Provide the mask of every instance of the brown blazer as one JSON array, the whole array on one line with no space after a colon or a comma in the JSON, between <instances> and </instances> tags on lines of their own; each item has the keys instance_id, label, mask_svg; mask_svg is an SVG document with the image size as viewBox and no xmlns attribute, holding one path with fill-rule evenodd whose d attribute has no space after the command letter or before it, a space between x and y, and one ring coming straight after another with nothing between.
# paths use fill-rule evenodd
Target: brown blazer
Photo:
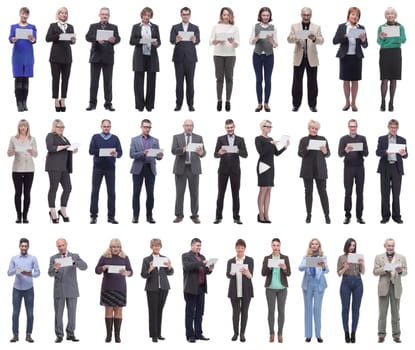
<instances>
[{"instance_id":1,"label":"brown blazer","mask_svg":"<svg viewBox=\"0 0 415 350\"><path fill-rule=\"evenodd\" d=\"M375 259L375 264L373 272L375 276L379 276L378 289L378 296L387 296L391 280L393 282L395 295L396 300L401 298L402 292L401 276L407 275L407 267L406 258L402 255L395 253L395 264L400 264L402 270L401 274L395 273L392 277L392 273L389 271L385 271L384 267L389 261L385 253L377 255Z\"/></svg>"},{"instance_id":2,"label":"brown blazer","mask_svg":"<svg viewBox=\"0 0 415 350\"><path fill-rule=\"evenodd\" d=\"M261 274L266 277L264 286L267 288L271 283L272 279L272 268L268 268L268 259L272 259L272 253L271 255L265 256L263 262ZM289 260L288 256L281 254L280 255L280 259L284 259L287 268L285 271L281 269L281 283L283 286L288 287L288 281L287 277L291 275L290 263Z\"/></svg>"}]
</instances>

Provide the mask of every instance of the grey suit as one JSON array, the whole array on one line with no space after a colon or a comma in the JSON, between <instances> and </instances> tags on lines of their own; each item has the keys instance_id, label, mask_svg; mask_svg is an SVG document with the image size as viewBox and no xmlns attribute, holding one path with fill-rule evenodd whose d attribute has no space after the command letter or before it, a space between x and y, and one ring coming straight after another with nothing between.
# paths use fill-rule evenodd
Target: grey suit
<instances>
[{"instance_id":1,"label":"grey suit","mask_svg":"<svg viewBox=\"0 0 415 350\"><path fill-rule=\"evenodd\" d=\"M402 270L401 273L385 271L385 264L390 263L389 259L385 253L376 256L373 272L375 276L379 276L378 288L379 306L378 333L378 337L385 337L386 333L386 322L389 303L391 307L391 312L392 334L393 338L399 338L401 333L400 326L400 315L399 317L400 300L402 293L401 277L407 275L407 267L406 258L402 255L395 253L393 258L392 263L399 264Z\"/></svg>"},{"instance_id":2,"label":"grey suit","mask_svg":"<svg viewBox=\"0 0 415 350\"><path fill-rule=\"evenodd\" d=\"M172 154L176 156L174 164L173 173L175 174L176 194L175 213L176 217L183 217L183 207L184 195L186 187L186 182L188 182L191 202L191 209L192 217L198 217L199 202L199 176L202 172L200 158L205 156L206 152L203 144L203 152L200 156L197 152L190 152L190 162L186 162L186 151L185 153L186 141L185 134L181 133L173 136L172 149ZM191 136L191 143L203 143L203 139L202 136L192 133Z\"/></svg>"},{"instance_id":3,"label":"grey suit","mask_svg":"<svg viewBox=\"0 0 415 350\"><path fill-rule=\"evenodd\" d=\"M62 267L56 270L54 269L55 260L63 256L59 253L51 256L48 272L49 276L54 277L54 290L53 295L54 299L55 321L55 333L57 337L63 337L64 333L63 326L63 316L65 305L67 306L68 320L66 331L67 336L73 336L74 334L76 323L76 313L77 299L79 296L79 292L77 280L77 268L83 271L87 269L87 264L82 260L78 254L66 252L66 257L72 257L73 265L71 266Z\"/></svg>"}]
</instances>

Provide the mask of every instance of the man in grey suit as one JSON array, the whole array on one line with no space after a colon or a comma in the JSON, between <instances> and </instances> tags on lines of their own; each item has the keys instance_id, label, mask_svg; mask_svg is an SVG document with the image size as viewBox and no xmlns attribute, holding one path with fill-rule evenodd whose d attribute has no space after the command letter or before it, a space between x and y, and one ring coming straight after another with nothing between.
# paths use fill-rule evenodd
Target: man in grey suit
<instances>
[{"instance_id":1,"label":"man in grey suit","mask_svg":"<svg viewBox=\"0 0 415 350\"><path fill-rule=\"evenodd\" d=\"M140 207L140 195L143 182L144 180L147 194L146 207L146 212L147 222L153 224L156 222L153 218L152 212L154 205L154 188L156 172L156 159L159 160L163 158L163 153L160 149L158 139L149 135L152 127L152 122L148 119L142 119L141 126L142 134L133 138L132 137L130 148L130 158L134 159L131 169L131 173L133 177L133 198L132 202L133 210L133 216L132 223L138 223ZM155 155L151 152L157 152Z\"/></svg>"},{"instance_id":2,"label":"man in grey suit","mask_svg":"<svg viewBox=\"0 0 415 350\"><path fill-rule=\"evenodd\" d=\"M385 253L376 256L375 260L375 264L373 272L375 276L379 276L378 290L379 304L378 335L378 342L383 344L386 334L386 322L389 303L391 308L391 314L392 334L394 342L401 343L400 317L399 312L402 290L401 277L407 275L407 267L406 258L402 255L395 253L395 241L391 237L385 240L384 246L386 250Z\"/></svg>"},{"instance_id":3,"label":"man in grey suit","mask_svg":"<svg viewBox=\"0 0 415 350\"><path fill-rule=\"evenodd\" d=\"M206 152L204 146L202 136L193 133L194 122L189 119L184 121L183 127L184 133L178 134L173 136L172 149L172 153L176 156L173 171L175 175L176 192L175 213L176 217L173 223L178 223L182 221L184 216L183 211L183 207L184 195L187 181L188 182L191 202L191 218L194 223L199 224L200 222L198 215L199 203L199 174L201 174L201 165L200 158L205 156Z\"/></svg>"},{"instance_id":4,"label":"man in grey suit","mask_svg":"<svg viewBox=\"0 0 415 350\"><path fill-rule=\"evenodd\" d=\"M74 334L76 322L76 313L77 299L79 296L79 292L77 280L77 268L83 271L87 269L87 264L82 260L78 254L68 252L67 247L67 241L62 237L55 242L59 253L51 256L48 272L49 276L54 277L54 292L55 330L56 338L55 343L61 343L64 335L63 324L63 314L66 303L68 317L68 321L66 329L66 339L75 342L79 341Z\"/></svg>"}]
</instances>

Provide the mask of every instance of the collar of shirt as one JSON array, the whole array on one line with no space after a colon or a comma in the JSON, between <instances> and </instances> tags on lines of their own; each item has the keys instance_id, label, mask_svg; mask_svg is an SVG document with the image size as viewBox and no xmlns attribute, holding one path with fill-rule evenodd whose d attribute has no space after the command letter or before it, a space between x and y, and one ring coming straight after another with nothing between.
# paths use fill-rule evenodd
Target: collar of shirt
<instances>
[{"instance_id":1,"label":"collar of shirt","mask_svg":"<svg viewBox=\"0 0 415 350\"><path fill-rule=\"evenodd\" d=\"M244 259L245 261L245 256L243 256L240 258L239 259L237 255L235 258L235 261L238 263L243 263Z\"/></svg>"},{"instance_id":2,"label":"collar of shirt","mask_svg":"<svg viewBox=\"0 0 415 350\"><path fill-rule=\"evenodd\" d=\"M108 134L104 133L101 133L100 136L105 140L106 140L110 139L112 135L111 133L106 133Z\"/></svg>"}]
</instances>

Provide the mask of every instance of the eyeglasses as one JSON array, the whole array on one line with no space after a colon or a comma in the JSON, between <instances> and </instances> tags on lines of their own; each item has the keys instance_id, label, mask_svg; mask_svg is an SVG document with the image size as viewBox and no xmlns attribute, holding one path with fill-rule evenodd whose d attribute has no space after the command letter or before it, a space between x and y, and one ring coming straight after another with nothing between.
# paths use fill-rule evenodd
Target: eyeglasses
<instances>
[{"instance_id":1,"label":"eyeglasses","mask_svg":"<svg viewBox=\"0 0 415 350\"><path fill-rule=\"evenodd\" d=\"M58 125L54 127L56 128L63 129L66 127L62 125L58 126Z\"/></svg>"},{"instance_id":2,"label":"eyeglasses","mask_svg":"<svg viewBox=\"0 0 415 350\"><path fill-rule=\"evenodd\" d=\"M262 127L267 128L272 128L272 125L265 125Z\"/></svg>"}]
</instances>

